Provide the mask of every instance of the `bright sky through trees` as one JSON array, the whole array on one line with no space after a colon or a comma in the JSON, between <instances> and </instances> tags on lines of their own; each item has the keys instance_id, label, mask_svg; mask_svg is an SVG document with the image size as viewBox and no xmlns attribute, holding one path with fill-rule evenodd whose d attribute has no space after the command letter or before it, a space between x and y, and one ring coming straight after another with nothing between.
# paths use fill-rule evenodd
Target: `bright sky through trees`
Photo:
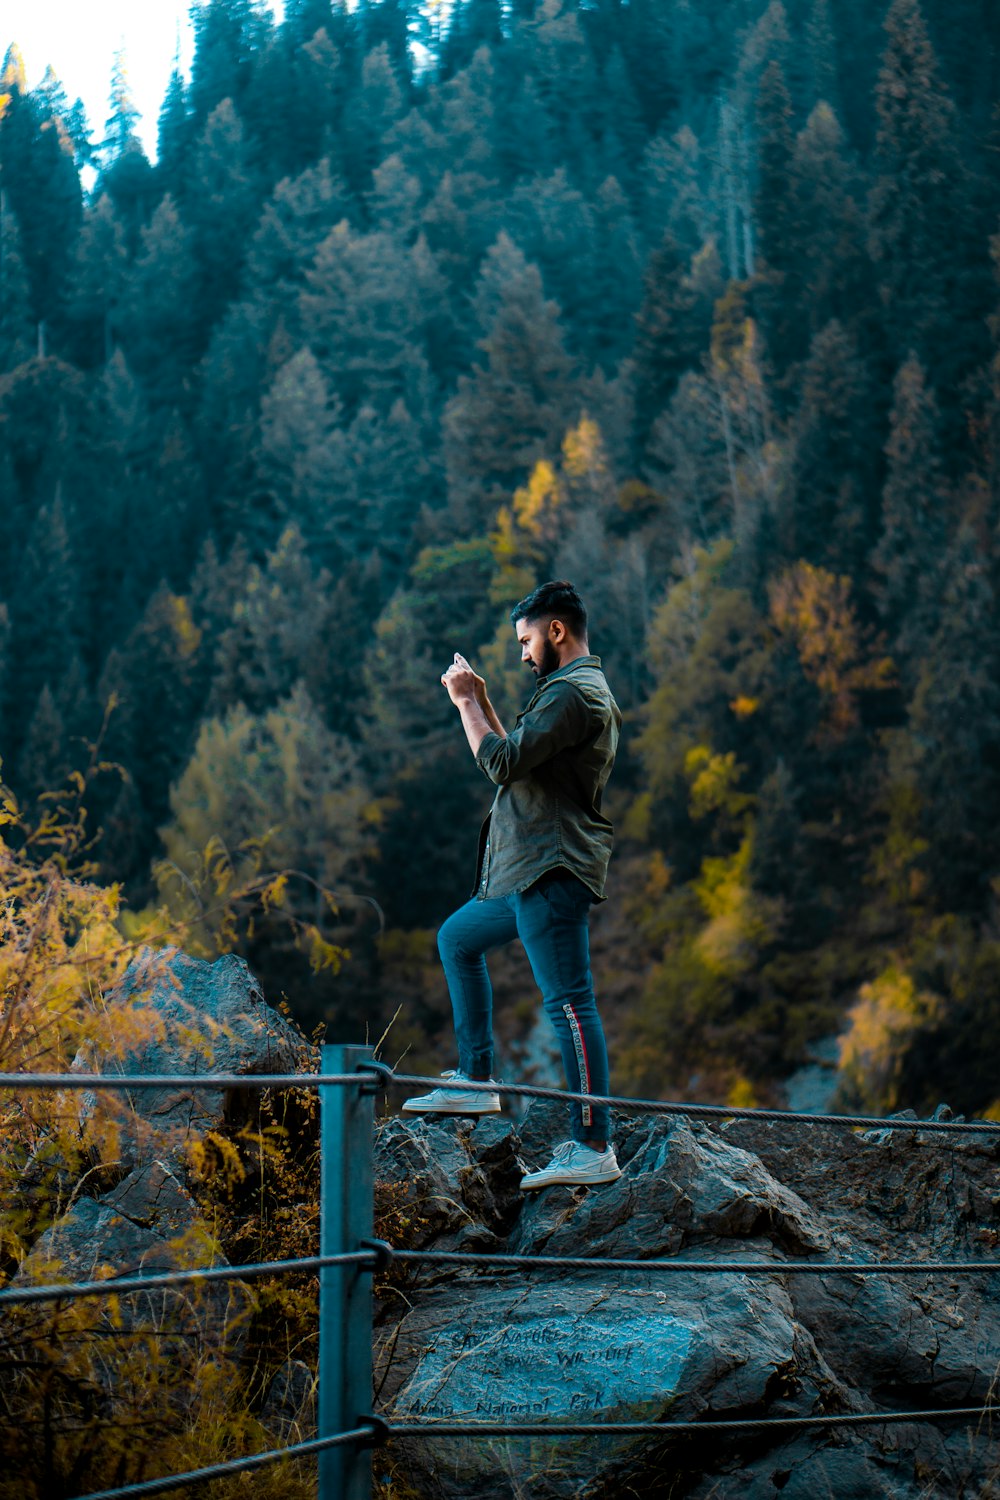
<instances>
[{"instance_id":1,"label":"bright sky through trees","mask_svg":"<svg viewBox=\"0 0 1000 1500\"><path fill-rule=\"evenodd\" d=\"M111 71L115 52L122 50L131 93L141 116L137 129L149 157L155 157L158 115L175 58L178 54L183 72L189 73L193 42L189 0L96 0L88 5L77 0L9 0L0 11L0 55L13 42L19 46L25 62L28 86L37 87L50 63L71 102L78 97L82 98L95 142L100 141L108 114ZM269 7L279 19L283 13L283 0L272 0Z\"/></svg>"}]
</instances>

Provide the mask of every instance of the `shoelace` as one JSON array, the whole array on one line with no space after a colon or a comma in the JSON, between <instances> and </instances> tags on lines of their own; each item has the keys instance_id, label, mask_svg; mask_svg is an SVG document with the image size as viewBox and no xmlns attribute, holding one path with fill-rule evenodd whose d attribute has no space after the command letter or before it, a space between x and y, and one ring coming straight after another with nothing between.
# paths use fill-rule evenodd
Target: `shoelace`
<instances>
[{"instance_id":1,"label":"shoelace","mask_svg":"<svg viewBox=\"0 0 1000 1500\"><path fill-rule=\"evenodd\" d=\"M440 1076L444 1080L454 1079L469 1082L477 1080L472 1080L459 1069L444 1071ZM495 1080L478 1080L481 1084L482 1090L488 1093Z\"/></svg>"},{"instance_id":2,"label":"shoelace","mask_svg":"<svg viewBox=\"0 0 1000 1500\"><path fill-rule=\"evenodd\" d=\"M550 1165L560 1165L568 1161L573 1155L575 1151L577 1142L569 1141L558 1145L554 1151Z\"/></svg>"}]
</instances>

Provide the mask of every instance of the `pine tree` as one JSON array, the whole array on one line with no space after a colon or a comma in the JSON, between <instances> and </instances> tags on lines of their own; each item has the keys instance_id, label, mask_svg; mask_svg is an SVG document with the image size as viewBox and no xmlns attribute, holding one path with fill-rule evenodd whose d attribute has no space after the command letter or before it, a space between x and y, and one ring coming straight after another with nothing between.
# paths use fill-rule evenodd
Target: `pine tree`
<instances>
[{"instance_id":1,"label":"pine tree","mask_svg":"<svg viewBox=\"0 0 1000 1500\"><path fill-rule=\"evenodd\" d=\"M82 643L81 581L77 570L61 498L57 496L51 507L42 507L35 520L21 566L19 587L12 601L11 665L6 684L11 714L10 722L25 727L42 689L47 683L53 690L59 685L75 652Z\"/></svg>"},{"instance_id":2,"label":"pine tree","mask_svg":"<svg viewBox=\"0 0 1000 1500\"><path fill-rule=\"evenodd\" d=\"M881 613L897 641L895 654L904 680L911 682L937 623L940 605L940 571L948 537L947 497L938 439L938 414L933 393L927 387L925 370L913 353L897 373L886 453L888 467L882 498L882 533L872 558L876 578L875 591Z\"/></svg>"},{"instance_id":3,"label":"pine tree","mask_svg":"<svg viewBox=\"0 0 1000 1500\"><path fill-rule=\"evenodd\" d=\"M641 297L643 269L639 233L631 213L628 199L618 180L611 176L599 187L593 206L593 235L583 260L584 296L581 323L586 332L586 354L609 373L615 370L631 346L631 324Z\"/></svg>"},{"instance_id":4,"label":"pine tree","mask_svg":"<svg viewBox=\"0 0 1000 1500\"><path fill-rule=\"evenodd\" d=\"M113 354L119 316L127 275L127 252L124 233L109 195L102 195L87 211L77 245L71 296L68 303L67 315L72 331L72 347L78 363L92 367L107 362Z\"/></svg>"},{"instance_id":5,"label":"pine tree","mask_svg":"<svg viewBox=\"0 0 1000 1500\"><path fill-rule=\"evenodd\" d=\"M271 29L271 17L258 0L208 0L191 10L195 44L189 96L194 122L201 127L221 102L228 98L238 110L252 80L255 59Z\"/></svg>"},{"instance_id":6,"label":"pine tree","mask_svg":"<svg viewBox=\"0 0 1000 1500\"><path fill-rule=\"evenodd\" d=\"M640 447L646 442L653 423L663 410L684 372L697 367L708 348L714 300L721 290L717 272L712 275L713 256L701 257L693 264L668 231L648 261L643 282L643 299L636 317L636 328L632 359L635 393L636 439ZM707 278L698 275L699 271L708 272Z\"/></svg>"},{"instance_id":7,"label":"pine tree","mask_svg":"<svg viewBox=\"0 0 1000 1500\"><path fill-rule=\"evenodd\" d=\"M836 39L830 0L812 0L805 33L808 62L808 77L811 97L809 102L812 107L823 101L836 113L840 107L840 89Z\"/></svg>"},{"instance_id":8,"label":"pine tree","mask_svg":"<svg viewBox=\"0 0 1000 1500\"><path fill-rule=\"evenodd\" d=\"M848 151L841 123L828 105L822 102L815 107L796 139L791 168L791 193L796 210L790 238L795 280L802 290L797 314L801 340L806 340L834 317L846 325L870 302L870 263L864 252L862 214L858 205L859 173Z\"/></svg>"},{"instance_id":9,"label":"pine tree","mask_svg":"<svg viewBox=\"0 0 1000 1500\"><path fill-rule=\"evenodd\" d=\"M969 272L977 259L963 232L968 219L968 182L958 146L956 112L943 84L918 0L893 0L885 23L888 40L876 94L879 124L876 148L877 179L870 198L870 250L877 266L886 336L897 363L913 348L925 362L934 385L942 392L953 390L959 374L982 350L977 326L982 313L975 307Z\"/></svg>"},{"instance_id":10,"label":"pine tree","mask_svg":"<svg viewBox=\"0 0 1000 1500\"><path fill-rule=\"evenodd\" d=\"M635 182L648 137L645 124L630 72L619 46L614 45L607 61L603 79L603 103L605 114L601 129L604 146L605 170L628 186Z\"/></svg>"},{"instance_id":11,"label":"pine tree","mask_svg":"<svg viewBox=\"0 0 1000 1500\"><path fill-rule=\"evenodd\" d=\"M370 190L372 173L385 153L384 143L393 125L404 114L404 98L387 43L382 43L365 56L359 88L353 94L350 110L343 119L342 170L353 192L362 195Z\"/></svg>"},{"instance_id":12,"label":"pine tree","mask_svg":"<svg viewBox=\"0 0 1000 1500\"><path fill-rule=\"evenodd\" d=\"M781 379L790 364L804 352L801 334L802 323L803 281L808 262L801 252L801 237L796 233L798 209L791 169L793 152L792 103L779 62L768 63L760 80L756 109L757 145L757 180L754 198L758 286L755 303L773 366Z\"/></svg>"},{"instance_id":13,"label":"pine tree","mask_svg":"<svg viewBox=\"0 0 1000 1500\"><path fill-rule=\"evenodd\" d=\"M396 154L387 158L374 170L372 188L368 201L371 222L392 235L405 246L411 246L416 237L420 222L419 208L422 192L420 180L407 171L401 155Z\"/></svg>"},{"instance_id":14,"label":"pine tree","mask_svg":"<svg viewBox=\"0 0 1000 1500\"><path fill-rule=\"evenodd\" d=\"M583 193L569 182L566 172L561 168L549 178L533 177L517 185L509 197L504 228L528 261L536 265L542 274L546 294L557 303L568 330L585 329L585 302L582 285L581 266L594 240L594 218L592 209Z\"/></svg>"},{"instance_id":15,"label":"pine tree","mask_svg":"<svg viewBox=\"0 0 1000 1500\"><path fill-rule=\"evenodd\" d=\"M420 328L427 312L415 276L415 251L408 252L387 234L356 235L346 222L339 223L322 243L300 299L301 316L313 350L350 420L364 399L384 409L400 396L419 406L427 375Z\"/></svg>"},{"instance_id":16,"label":"pine tree","mask_svg":"<svg viewBox=\"0 0 1000 1500\"><path fill-rule=\"evenodd\" d=\"M108 164L125 155L139 144L136 127L141 116L134 102L129 85L124 53L120 50L114 55L109 102L110 111L105 127L105 134L101 149Z\"/></svg>"},{"instance_id":17,"label":"pine tree","mask_svg":"<svg viewBox=\"0 0 1000 1500\"><path fill-rule=\"evenodd\" d=\"M315 564L315 546L292 524L276 540L262 565L249 563L237 579L239 558L230 559L219 597L231 596L230 612L208 629L213 638L210 710L220 714L239 702L257 713L272 707L289 692L289 685L301 680L316 703L321 704L327 722L337 728L353 722L358 709L351 690L351 663L338 646L338 636L352 628L351 617L367 603L364 590L335 588L330 573ZM356 585L358 572L347 569L346 576ZM196 614L205 619L196 600Z\"/></svg>"},{"instance_id":18,"label":"pine tree","mask_svg":"<svg viewBox=\"0 0 1000 1500\"><path fill-rule=\"evenodd\" d=\"M296 331L293 320L297 311L297 299L320 246L335 225L355 219L357 208L342 179L332 173L329 161L324 159L295 178L280 181L264 209L247 254L246 282L255 297L275 306Z\"/></svg>"},{"instance_id":19,"label":"pine tree","mask_svg":"<svg viewBox=\"0 0 1000 1500\"><path fill-rule=\"evenodd\" d=\"M791 123L793 114L791 100L780 64L773 60L765 67L759 86L756 115L758 164L755 206L759 251L770 268L781 276L789 271L790 232L795 210L790 191L793 138Z\"/></svg>"},{"instance_id":20,"label":"pine tree","mask_svg":"<svg viewBox=\"0 0 1000 1500\"><path fill-rule=\"evenodd\" d=\"M370 589L382 605L404 578L411 554L412 538L421 509L434 503L440 491L440 477L435 459L427 453L420 423L414 419L403 401L398 399L386 414L363 404L333 453L329 487L317 510L324 555L343 564L345 559L375 570Z\"/></svg>"},{"instance_id":21,"label":"pine tree","mask_svg":"<svg viewBox=\"0 0 1000 1500\"><path fill-rule=\"evenodd\" d=\"M159 205L148 228L142 232L142 251L133 268L122 311L121 338L130 366L142 377L151 396L160 403L175 406L183 399L184 386L198 349L199 338L196 317L196 269L191 236L182 223L172 199L168 195Z\"/></svg>"},{"instance_id":22,"label":"pine tree","mask_svg":"<svg viewBox=\"0 0 1000 1500\"><path fill-rule=\"evenodd\" d=\"M23 64L15 48L10 48L0 78L0 112L0 180L7 207L16 215L21 235L21 251L29 280L34 321L40 325L40 349L44 349L45 325L57 320L82 210L82 195L74 157L74 145L61 121L43 114L45 104L23 90Z\"/></svg>"},{"instance_id":23,"label":"pine tree","mask_svg":"<svg viewBox=\"0 0 1000 1500\"><path fill-rule=\"evenodd\" d=\"M199 190L185 201L183 218L192 235L192 249L199 276L198 318L203 327L211 326L226 303L235 295L239 284L246 248L259 214L258 186L245 140L242 123L231 101L226 99L212 111L194 148L191 168Z\"/></svg>"},{"instance_id":24,"label":"pine tree","mask_svg":"<svg viewBox=\"0 0 1000 1500\"><path fill-rule=\"evenodd\" d=\"M642 201L641 222L647 242L658 245L668 231L683 251L693 254L702 247L713 231L714 216L702 182L704 170L700 142L690 128L684 125L673 137L655 136L645 149L642 171Z\"/></svg>"},{"instance_id":25,"label":"pine tree","mask_svg":"<svg viewBox=\"0 0 1000 1500\"><path fill-rule=\"evenodd\" d=\"M557 139L556 127L537 81L528 68L527 60L510 46L502 55L505 65L498 77L494 109L495 155L503 180L511 184L525 176L548 174L561 160Z\"/></svg>"},{"instance_id":26,"label":"pine tree","mask_svg":"<svg viewBox=\"0 0 1000 1500\"><path fill-rule=\"evenodd\" d=\"M794 446L794 481L784 518L784 543L790 556L800 557L836 572L856 576L872 539L873 524L869 495L873 459L870 387L867 372L849 333L834 321L815 337L802 373L801 402L791 430Z\"/></svg>"},{"instance_id":27,"label":"pine tree","mask_svg":"<svg viewBox=\"0 0 1000 1500\"><path fill-rule=\"evenodd\" d=\"M64 785L72 764L65 728L48 683L42 689L30 718L16 769L14 781L20 796L35 801L42 793L57 790Z\"/></svg>"},{"instance_id":28,"label":"pine tree","mask_svg":"<svg viewBox=\"0 0 1000 1500\"><path fill-rule=\"evenodd\" d=\"M318 511L329 494L332 476L342 465L337 463L340 435L340 413L313 353L303 347L281 368L261 402L260 431L263 471L273 490L273 524L277 529L293 517L312 542L320 530Z\"/></svg>"},{"instance_id":29,"label":"pine tree","mask_svg":"<svg viewBox=\"0 0 1000 1500\"><path fill-rule=\"evenodd\" d=\"M557 444L574 411L574 375L565 350L557 306L544 298L541 275L504 232L486 256L476 290L473 309L482 335L477 344L483 358L461 379L444 415L444 441L448 481L449 513L467 535L476 535L489 520L504 497L521 481L536 459Z\"/></svg>"},{"instance_id":30,"label":"pine tree","mask_svg":"<svg viewBox=\"0 0 1000 1500\"><path fill-rule=\"evenodd\" d=\"M932 887L942 910L978 910L985 896L983 873L992 869L997 835L998 784L996 746L1000 737L1000 691L998 673L1000 650L996 622L996 604L979 547L970 528L962 527L945 560L940 625L923 663L909 716L909 728L917 760L917 786L923 809L922 827L930 845L929 872Z\"/></svg>"},{"instance_id":31,"label":"pine tree","mask_svg":"<svg viewBox=\"0 0 1000 1500\"><path fill-rule=\"evenodd\" d=\"M492 50L501 46L503 41L503 18L500 0L458 0L451 11L440 52L440 74L443 79L451 78L467 66L478 49L483 48Z\"/></svg>"},{"instance_id":32,"label":"pine tree","mask_svg":"<svg viewBox=\"0 0 1000 1500\"><path fill-rule=\"evenodd\" d=\"M143 863L120 871L124 878L145 875L154 832L167 813L169 786L186 760L195 728L196 688L201 637L187 600L161 585L150 598L141 618L129 634L122 649L110 652L98 684L98 699L103 707L114 693L119 703L110 720L106 749L107 757L124 765L136 795L136 817L132 855Z\"/></svg>"},{"instance_id":33,"label":"pine tree","mask_svg":"<svg viewBox=\"0 0 1000 1500\"><path fill-rule=\"evenodd\" d=\"M0 189L0 376L14 369L32 356L35 344L35 330L30 313L28 284L21 248L19 227L13 211L6 206L4 193Z\"/></svg>"},{"instance_id":34,"label":"pine tree","mask_svg":"<svg viewBox=\"0 0 1000 1500\"><path fill-rule=\"evenodd\" d=\"M189 157L192 143L192 125L185 79L176 65L171 74L158 119L157 178L164 195L170 194L176 201L182 196L187 182Z\"/></svg>"}]
</instances>

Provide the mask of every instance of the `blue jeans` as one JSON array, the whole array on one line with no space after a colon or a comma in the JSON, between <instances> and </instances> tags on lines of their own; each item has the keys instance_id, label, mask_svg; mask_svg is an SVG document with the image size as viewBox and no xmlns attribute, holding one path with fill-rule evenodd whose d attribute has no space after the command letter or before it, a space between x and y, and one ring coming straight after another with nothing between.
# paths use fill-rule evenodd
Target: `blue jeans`
<instances>
[{"instance_id":1,"label":"blue jeans","mask_svg":"<svg viewBox=\"0 0 1000 1500\"><path fill-rule=\"evenodd\" d=\"M588 919L592 897L582 882L565 870L552 871L526 890L501 897L469 901L445 921L438 934L438 945L452 1001L460 1069L470 1077L491 1077L493 1065L492 992L485 953L518 937L523 944L546 1011L555 1028L570 1091L606 1095L609 1091L609 1067L603 1030L597 1010L590 969ZM570 1106L572 1137L579 1141L601 1141L609 1138L610 1118L608 1107L574 1104Z\"/></svg>"}]
</instances>

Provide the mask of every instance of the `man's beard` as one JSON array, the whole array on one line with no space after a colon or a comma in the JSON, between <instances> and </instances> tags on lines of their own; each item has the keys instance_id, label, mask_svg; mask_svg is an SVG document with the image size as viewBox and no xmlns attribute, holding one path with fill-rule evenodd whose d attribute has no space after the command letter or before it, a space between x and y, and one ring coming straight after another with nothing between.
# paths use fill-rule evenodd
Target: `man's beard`
<instances>
[{"instance_id":1,"label":"man's beard","mask_svg":"<svg viewBox=\"0 0 1000 1500\"><path fill-rule=\"evenodd\" d=\"M532 664L536 677L546 677L559 668L559 658L554 646L550 641L546 640L543 645L540 662Z\"/></svg>"}]
</instances>

